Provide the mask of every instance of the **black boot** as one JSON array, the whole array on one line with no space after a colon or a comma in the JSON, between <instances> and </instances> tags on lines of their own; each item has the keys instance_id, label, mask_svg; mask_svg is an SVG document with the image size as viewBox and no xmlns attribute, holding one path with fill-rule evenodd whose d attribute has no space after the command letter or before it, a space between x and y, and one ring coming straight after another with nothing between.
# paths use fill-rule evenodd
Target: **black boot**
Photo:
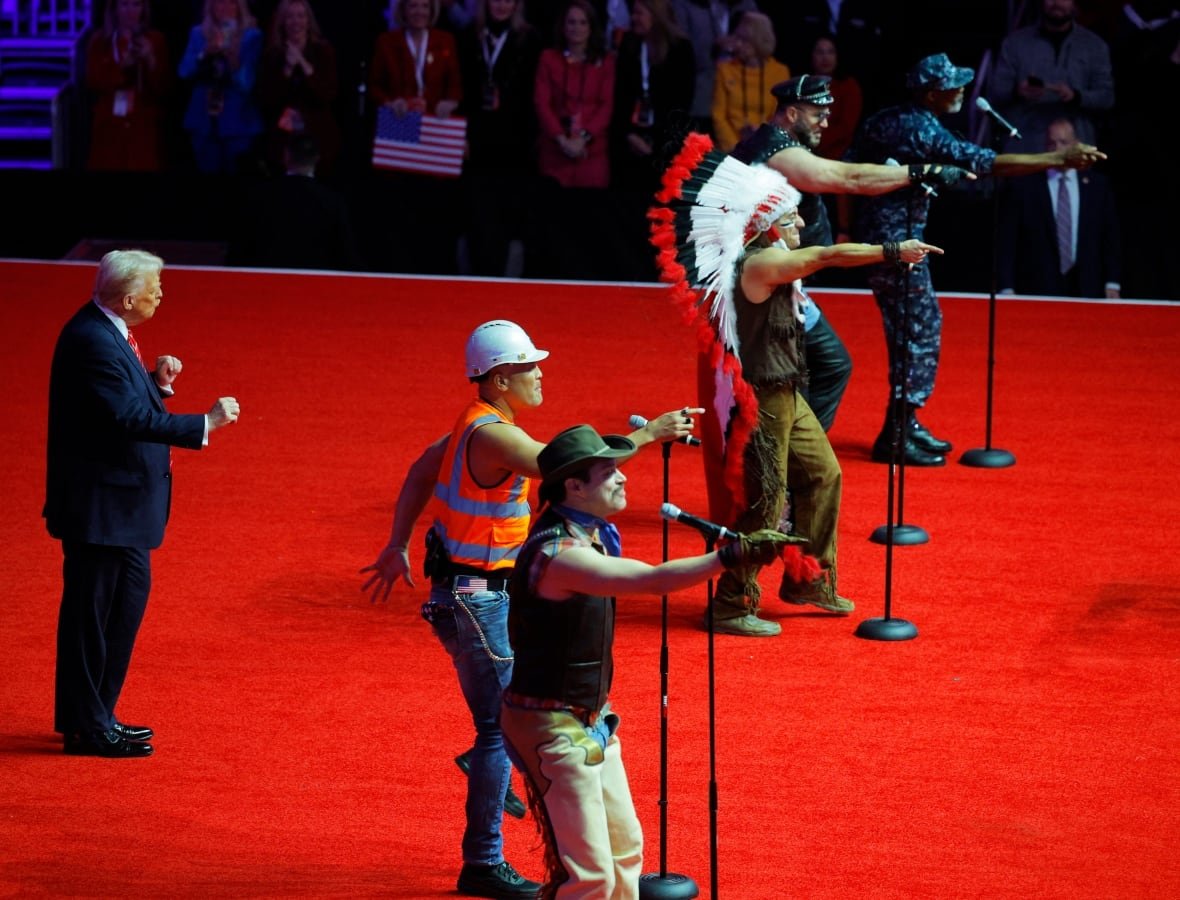
<instances>
[{"instance_id":1,"label":"black boot","mask_svg":"<svg viewBox=\"0 0 1180 900\"><path fill-rule=\"evenodd\" d=\"M936 437L923 425L917 419L912 411L909 418L909 438L917 447L931 454L946 454L953 449L952 444L948 441Z\"/></svg>"},{"instance_id":2,"label":"black boot","mask_svg":"<svg viewBox=\"0 0 1180 900\"><path fill-rule=\"evenodd\" d=\"M902 432L900 449L907 466L928 467L936 467L945 465L945 456L922 447L915 438L912 429L907 428ZM889 463L893 460L893 444L895 433L894 403L888 406L883 428L872 446L871 459L876 462Z\"/></svg>"}]
</instances>

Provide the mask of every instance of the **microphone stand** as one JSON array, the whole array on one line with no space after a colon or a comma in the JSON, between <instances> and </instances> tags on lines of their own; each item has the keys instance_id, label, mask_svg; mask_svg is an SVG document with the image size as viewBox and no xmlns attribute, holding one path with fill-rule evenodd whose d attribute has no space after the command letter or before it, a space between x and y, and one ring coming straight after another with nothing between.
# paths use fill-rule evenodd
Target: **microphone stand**
<instances>
[{"instance_id":1,"label":"microphone stand","mask_svg":"<svg viewBox=\"0 0 1180 900\"><path fill-rule=\"evenodd\" d=\"M718 793L716 775L715 661L714 615L713 611L714 589L713 579L707 581L707 607L706 620L707 642L708 699L707 706L709 757L709 779L710 887L710 897L714 900L718 899ZM715 549L715 538L708 537L705 546L707 554Z\"/></svg>"},{"instance_id":2,"label":"microphone stand","mask_svg":"<svg viewBox=\"0 0 1180 900\"><path fill-rule=\"evenodd\" d=\"M959 460L960 464L980 468L1000 468L1015 465L1015 456L1008 450L992 447L993 384L995 359L995 328L998 280L999 250L999 218L998 185L993 175L991 188L992 248L991 280L988 313L988 349L986 383L985 447L971 449L962 453ZM998 153L1002 137L993 131L993 144ZM1020 135L1010 135L1018 140Z\"/></svg>"},{"instance_id":3,"label":"microphone stand","mask_svg":"<svg viewBox=\"0 0 1180 900\"><path fill-rule=\"evenodd\" d=\"M871 640L898 641L916 638L919 631L911 621L892 617L892 591L893 549L895 545L915 545L928 542L929 536L920 526L903 524L905 457L903 446L903 429L908 429L909 417L909 405L907 391L910 358L908 334L910 306L909 297L910 266L906 265L901 274L902 296L902 327L897 342L901 343L902 382L894 388L892 401L894 414L892 450L888 475L887 500L887 522L873 531L869 540L885 545L884 617L875 617L863 620L854 631L855 636ZM913 233L913 192L907 199L907 238ZM894 523L894 469L896 465L897 471L897 524Z\"/></svg>"},{"instance_id":4,"label":"microphone stand","mask_svg":"<svg viewBox=\"0 0 1180 900\"><path fill-rule=\"evenodd\" d=\"M690 877L667 871L668 792L668 710L669 656L668 633L669 599L665 593L661 599L660 689L661 693L660 721L659 808L660 815L659 832L659 873L643 873L639 880L639 895L642 900L690 900L699 896L699 888ZM669 485L671 442L664 442L662 446L663 474L663 503L669 503ZM669 560L669 522L666 518L662 520L662 560ZM711 602L709 608L710 674L710 697L712 697L712 667L711 663L712 631L712 609Z\"/></svg>"},{"instance_id":5,"label":"microphone stand","mask_svg":"<svg viewBox=\"0 0 1180 900\"><path fill-rule=\"evenodd\" d=\"M906 468L904 447L905 431L908 427L910 410L906 389L908 385L910 358L908 337L910 313L909 288L911 266L905 265L899 276L902 289L902 325L900 333L895 340L894 355L901 358L902 382L893 388L891 403L894 416L890 464L888 472L889 485L887 493L888 513L886 525L879 526L871 533L869 540L878 544L909 546L927 543L930 536L920 525L904 524L904 493ZM907 199L907 239L913 235L913 204L914 192L923 188L913 187ZM897 488L896 526L893 519L894 499L893 487L895 467ZM887 550L887 579L890 572L891 552ZM902 345L899 354L896 344ZM889 587L887 581L886 596Z\"/></svg>"}]
</instances>

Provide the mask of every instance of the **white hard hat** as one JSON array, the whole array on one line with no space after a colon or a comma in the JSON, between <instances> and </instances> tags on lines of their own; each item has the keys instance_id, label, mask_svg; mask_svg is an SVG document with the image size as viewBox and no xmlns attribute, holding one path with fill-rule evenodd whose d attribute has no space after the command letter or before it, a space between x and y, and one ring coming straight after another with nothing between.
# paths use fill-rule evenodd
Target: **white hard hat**
<instances>
[{"instance_id":1,"label":"white hard hat","mask_svg":"<svg viewBox=\"0 0 1180 900\"><path fill-rule=\"evenodd\" d=\"M548 351L538 350L524 330L518 325L508 320L492 320L477 327L469 337L466 347L466 367L468 377L479 377L498 365L538 362L548 357Z\"/></svg>"}]
</instances>

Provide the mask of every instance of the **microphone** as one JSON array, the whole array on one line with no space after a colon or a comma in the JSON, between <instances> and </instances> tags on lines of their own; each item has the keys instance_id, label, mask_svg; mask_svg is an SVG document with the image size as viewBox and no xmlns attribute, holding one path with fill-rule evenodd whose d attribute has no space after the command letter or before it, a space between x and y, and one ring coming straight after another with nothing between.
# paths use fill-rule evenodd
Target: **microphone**
<instances>
[{"instance_id":1,"label":"microphone","mask_svg":"<svg viewBox=\"0 0 1180 900\"><path fill-rule=\"evenodd\" d=\"M995 110L985 98L981 96L976 98L975 105L978 109L992 117L995 122L1008 132L1009 136L1017 140L1021 140L1022 136L1016 128Z\"/></svg>"},{"instance_id":2,"label":"microphone","mask_svg":"<svg viewBox=\"0 0 1180 900\"><path fill-rule=\"evenodd\" d=\"M737 539L739 535L725 527L684 512L678 507L673 504L665 502L661 505L660 513L663 518L670 521L676 521L696 529L708 539L714 541L718 539Z\"/></svg>"},{"instance_id":3,"label":"microphone","mask_svg":"<svg viewBox=\"0 0 1180 900\"><path fill-rule=\"evenodd\" d=\"M629 425L633 428L637 429L642 428L647 425L649 420L637 414L632 414L629 419ZM675 439L676 442L692 446L701 446L701 440L695 436L689 435L685 435Z\"/></svg>"}]
</instances>

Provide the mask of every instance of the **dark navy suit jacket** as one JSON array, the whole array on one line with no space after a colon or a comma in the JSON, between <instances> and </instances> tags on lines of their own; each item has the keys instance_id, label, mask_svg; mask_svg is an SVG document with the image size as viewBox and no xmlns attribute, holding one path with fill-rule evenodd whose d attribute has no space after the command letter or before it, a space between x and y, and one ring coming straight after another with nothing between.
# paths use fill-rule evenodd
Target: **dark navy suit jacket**
<instances>
[{"instance_id":1,"label":"dark navy suit jacket","mask_svg":"<svg viewBox=\"0 0 1180 900\"><path fill-rule=\"evenodd\" d=\"M1059 271L1055 213L1044 173L1009 179L1007 194L1003 197L999 241L999 289L1013 289L1019 293L1043 295L1067 295L1066 286ZM1106 282L1120 282L1120 249L1115 202L1109 183L1100 173L1078 172L1079 205L1075 264L1079 297L1103 297Z\"/></svg>"},{"instance_id":2,"label":"dark navy suit jacket","mask_svg":"<svg viewBox=\"0 0 1180 900\"><path fill-rule=\"evenodd\" d=\"M151 549L161 544L170 507L171 481L169 445L200 449L204 434L204 415L173 415L166 411L158 388L112 321L92 302L87 302L62 329L54 352L50 383L46 502L43 513L51 536L63 540L105 545Z\"/></svg>"}]
</instances>

